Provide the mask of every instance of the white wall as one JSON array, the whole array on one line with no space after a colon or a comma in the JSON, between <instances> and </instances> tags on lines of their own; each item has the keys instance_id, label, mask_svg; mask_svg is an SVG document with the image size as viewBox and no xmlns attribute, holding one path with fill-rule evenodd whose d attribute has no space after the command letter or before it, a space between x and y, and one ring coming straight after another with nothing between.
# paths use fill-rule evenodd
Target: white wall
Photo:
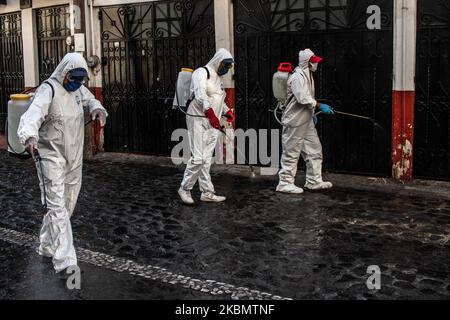
<instances>
[{"instance_id":1,"label":"white wall","mask_svg":"<svg viewBox=\"0 0 450 320\"><path fill-rule=\"evenodd\" d=\"M54 6L66 4L69 4L73 1L69 0L34 0L32 1L33 7L34 9L39 8ZM20 0L8 0L6 5L0 5L0 14L13 12L20 11Z\"/></svg>"},{"instance_id":2,"label":"white wall","mask_svg":"<svg viewBox=\"0 0 450 320\"><path fill-rule=\"evenodd\" d=\"M37 86L39 81L39 69L38 52L36 32L36 21L34 11L33 9L26 9L22 11L22 28L23 48L24 70L24 77L25 87L29 87L29 88Z\"/></svg>"},{"instance_id":3,"label":"white wall","mask_svg":"<svg viewBox=\"0 0 450 320\"><path fill-rule=\"evenodd\" d=\"M101 37L101 26L100 21L98 18L100 9L94 6L92 13L93 17L92 21L91 19L91 14L90 1L86 1L87 6L85 11L86 13L86 40L87 44L86 48L87 50L86 55L87 57L95 55L101 59L101 52L102 48ZM90 75L90 87L102 87L102 80L101 65L94 70L91 70ZM91 21L94 23L93 32L92 31ZM92 48L92 43L94 44L94 48ZM96 5L96 0L93 4ZM92 41L92 36L93 38L94 41Z\"/></svg>"},{"instance_id":4,"label":"white wall","mask_svg":"<svg viewBox=\"0 0 450 320\"><path fill-rule=\"evenodd\" d=\"M7 5L0 5L0 14L8 13L13 12L20 11L20 0L8 0L7 3Z\"/></svg>"},{"instance_id":5,"label":"white wall","mask_svg":"<svg viewBox=\"0 0 450 320\"><path fill-rule=\"evenodd\" d=\"M394 0L394 15L395 19L394 28L394 81L393 86L395 91L415 91L416 55L417 16L417 0Z\"/></svg>"},{"instance_id":6,"label":"white wall","mask_svg":"<svg viewBox=\"0 0 450 320\"><path fill-rule=\"evenodd\" d=\"M215 33L216 49L225 48L233 54L234 53L233 42L233 9L232 5L231 0L214 0L215 29ZM232 72L224 78L224 84L225 88L234 88L234 84L232 78Z\"/></svg>"}]
</instances>

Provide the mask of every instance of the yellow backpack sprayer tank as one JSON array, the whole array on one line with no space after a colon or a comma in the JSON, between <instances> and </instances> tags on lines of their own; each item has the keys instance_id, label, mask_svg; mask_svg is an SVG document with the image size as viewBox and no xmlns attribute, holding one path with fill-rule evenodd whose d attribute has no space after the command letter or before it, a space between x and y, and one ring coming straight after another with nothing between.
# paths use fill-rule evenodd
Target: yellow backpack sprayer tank
<instances>
[{"instance_id":1,"label":"yellow backpack sprayer tank","mask_svg":"<svg viewBox=\"0 0 450 320\"><path fill-rule=\"evenodd\" d=\"M28 109L32 102L32 96L28 94L14 94L9 98L11 98L8 104L8 116L7 120L6 129L8 145L8 151L11 156L22 157L29 157L28 153L25 151L25 147L20 143L19 138L17 134L19 123L22 116Z\"/></svg>"},{"instance_id":2,"label":"yellow backpack sprayer tank","mask_svg":"<svg viewBox=\"0 0 450 320\"><path fill-rule=\"evenodd\" d=\"M189 68L183 68L179 74L178 77L176 88L175 96L173 106L180 107L187 107L187 103L190 98L191 92L190 92L193 70Z\"/></svg>"}]
</instances>

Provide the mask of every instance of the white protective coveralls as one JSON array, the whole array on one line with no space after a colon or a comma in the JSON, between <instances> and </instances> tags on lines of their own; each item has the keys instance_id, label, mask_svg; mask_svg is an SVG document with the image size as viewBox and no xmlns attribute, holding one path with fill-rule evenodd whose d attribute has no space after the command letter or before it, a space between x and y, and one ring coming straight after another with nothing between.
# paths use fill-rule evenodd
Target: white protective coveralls
<instances>
[{"instance_id":1,"label":"white protective coveralls","mask_svg":"<svg viewBox=\"0 0 450 320\"><path fill-rule=\"evenodd\" d=\"M88 69L85 59L79 53L69 53L63 59L49 79L54 89L53 99L51 86L43 83L38 89L29 110L21 117L18 133L22 145L33 136L38 142L38 149L42 159L41 163L44 177L38 167L38 172L42 196L42 202L44 202L43 182L46 187L48 211L43 220L43 224L40 234L40 241L39 254L48 257L52 257L55 270L60 272L70 266L77 265L77 260L74 247L70 219L73 213L81 187L84 137L84 107L91 113L95 110L102 109L107 116L106 111L101 104L87 88L83 86L75 92L68 92L62 85L67 73L71 70L77 68Z\"/></svg>"},{"instance_id":2,"label":"white protective coveralls","mask_svg":"<svg viewBox=\"0 0 450 320\"><path fill-rule=\"evenodd\" d=\"M323 159L322 148L313 119L314 113L317 103L315 99L315 85L312 73L309 68L309 60L315 55L311 50L307 49L299 52L299 65L288 79L288 103L282 117L282 122L284 126L282 137L283 152L281 160L281 169L279 173L279 184L277 190L282 191L293 187L294 185L300 154L306 162L306 182L305 187L311 186L315 186L323 184L322 175L322 163Z\"/></svg>"},{"instance_id":3,"label":"white protective coveralls","mask_svg":"<svg viewBox=\"0 0 450 320\"><path fill-rule=\"evenodd\" d=\"M187 165L181 187L184 191L191 191L198 180L201 192L215 194L215 189L211 181L210 170L212 163L213 154L221 132L213 128L207 118L203 118L188 116L186 117L191 154L191 157ZM215 115L219 119L230 110L225 102L226 93L224 89L223 81L223 77L219 76L217 72L219 66L223 60L233 58L230 52L225 49L219 49L212 59L205 67L209 69L210 79L204 68L199 68L193 73L191 87L191 94L195 95L195 99L190 103L187 114L201 116L205 116L205 112L211 107L214 111Z\"/></svg>"}]
</instances>

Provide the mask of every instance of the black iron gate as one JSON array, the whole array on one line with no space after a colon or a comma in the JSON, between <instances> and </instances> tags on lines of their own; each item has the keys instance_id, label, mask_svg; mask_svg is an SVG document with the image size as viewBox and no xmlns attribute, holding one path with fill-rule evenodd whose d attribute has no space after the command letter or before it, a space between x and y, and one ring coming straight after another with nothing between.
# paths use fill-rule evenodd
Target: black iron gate
<instances>
[{"instance_id":1,"label":"black iron gate","mask_svg":"<svg viewBox=\"0 0 450 320\"><path fill-rule=\"evenodd\" d=\"M317 97L331 99L339 110L365 115L373 118L385 129L385 133L375 129L370 123L351 118L337 117L333 118L321 117L321 122L318 128L324 145L325 167L333 172L351 172L378 175L390 175L390 147L392 72L392 45L393 41L392 24L393 7L390 0L237 0L234 5L235 15L235 44L237 63L236 73L237 125L242 128L270 129L279 127L268 110L276 104L272 96L271 80L279 62L289 61L298 64L298 50L309 47L318 54L325 56L326 60L316 74ZM371 5L378 5L382 11L382 29L373 31L367 29L367 8Z\"/></svg>"},{"instance_id":2,"label":"black iron gate","mask_svg":"<svg viewBox=\"0 0 450 320\"><path fill-rule=\"evenodd\" d=\"M7 115L7 105L9 97L12 93L17 93L22 91L24 86L24 75L23 56L22 37L21 12L0 15L0 133L4 133L5 129L5 123Z\"/></svg>"},{"instance_id":3,"label":"black iron gate","mask_svg":"<svg viewBox=\"0 0 450 320\"><path fill-rule=\"evenodd\" d=\"M168 155L173 146L171 135L174 130L185 126L185 116L171 107L177 75L181 67L199 67L208 62L215 52L214 27L214 13L213 0L165 1L149 2L144 4L107 7L101 9L102 32L103 95L105 104L110 116L105 132L105 146L107 151L129 152L162 155Z\"/></svg>"},{"instance_id":4,"label":"black iron gate","mask_svg":"<svg viewBox=\"0 0 450 320\"><path fill-rule=\"evenodd\" d=\"M450 3L445 0L418 0L418 22L416 94L415 127L415 150L414 173L416 178L450 179Z\"/></svg>"},{"instance_id":5,"label":"black iron gate","mask_svg":"<svg viewBox=\"0 0 450 320\"><path fill-rule=\"evenodd\" d=\"M71 35L70 26L70 16L69 5L58 6L36 9L37 32L39 61L39 80L42 82L49 78L66 53L70 52L70 48L66 43L66 38Z\"/></svg>"}]
</instances>

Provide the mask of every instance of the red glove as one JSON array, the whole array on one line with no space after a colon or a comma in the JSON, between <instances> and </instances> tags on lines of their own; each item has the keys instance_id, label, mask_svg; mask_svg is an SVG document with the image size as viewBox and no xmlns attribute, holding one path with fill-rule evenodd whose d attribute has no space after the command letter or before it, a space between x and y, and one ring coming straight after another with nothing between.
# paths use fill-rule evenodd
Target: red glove
<instances>
[{"instance_id":1,"label":"red glove","mask_svg":"<svg viewBox=\"0 0 450 320\"><path fill-rule=\"evenodd\" d=\"M213 109L211 108L205 112L205 113L212 127L218 130L222 130L221 125L219 120L215 114Z\"/></svg>"},{"instance_id":2,"label":"red glove","mask_svg":"<svg viewBox=\"0 0 450 320\"><path fill-rule=\"evenodd\" d=\"M235 119L235 117L234 113L231 109L225 114L225 118L226 117L228 122L233 123Z\"/></svg>"}]
</instances>

